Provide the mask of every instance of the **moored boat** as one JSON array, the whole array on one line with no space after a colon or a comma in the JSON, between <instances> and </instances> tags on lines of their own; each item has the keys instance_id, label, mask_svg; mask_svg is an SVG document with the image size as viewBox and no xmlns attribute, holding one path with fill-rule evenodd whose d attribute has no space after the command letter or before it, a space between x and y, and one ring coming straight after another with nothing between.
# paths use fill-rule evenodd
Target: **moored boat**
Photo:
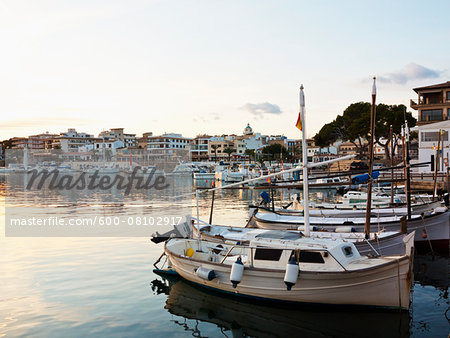
<instances>
[{"instance_id":1,"label":"moored boat","mask_svg":"<svg viewBox=\"0 0 450 338\"><path fill-rule=\"evenodd\" d=\"M327 240L301 237L289 240L263 236L253 239L247 246L220 244L208 241L189 239L171 239L165 243L165 253L169 258L172 268L182 277L197 284L220 291L248 297L298 303L310 303L363 306L390 308L409 309L411 280L412 276L413 240L414 233L404 238L406 254L401 256L388 256L376 258L361 256L353 244Z\"/></svg>"},{"instance_id":2,"label":"moored boat","mask_svg":"<svg viewBox=\"0 0 450 338\"><path fill-rule=\"evenodd\" d=\"M450 234L450 212L444 207L440 207L431 212L420 215L413 215L411 219L407 221L407 229L408 233L415 231L415 238L416 246L426 247L438 251L448 251ZM262 229L295 230L304 225L304 216L281 215L274 213L256 213L253 215L254 223L257 227ZM355 232L364 232L365 219L361 217L309 217L310 225L314 226L318 229L333 230L337 227L346 226L351 226ZM371 219L371 229L376 230L395 231L399 231L401 227L401 218L397 216L391 217L376 217Z\"/></svg>"}]
</instances>

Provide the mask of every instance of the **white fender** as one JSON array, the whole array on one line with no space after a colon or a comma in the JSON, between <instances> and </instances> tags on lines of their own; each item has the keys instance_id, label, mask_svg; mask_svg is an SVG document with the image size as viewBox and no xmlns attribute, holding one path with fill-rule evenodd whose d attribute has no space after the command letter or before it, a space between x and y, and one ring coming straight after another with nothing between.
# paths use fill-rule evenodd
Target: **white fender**
<instances>
[{"instance_id":1,"label":"white fender","mask_svg":"<svg viewBox=\"0 0 450 338\"><path fill-rule=\"evenodd\" d=\"M287 264L284 279L284 283L286 284L288 292L294 285L295 285L298 278L299 271L299 267L295 259L295 257L292 257Z\"/></svg>"},{"instance_id":2,"label":"white fender","mask_svg":"<svg viewBox=\"0 0 450 338\"><path fill-rule=\"evenodd\" d=\"M230 276L230 280L233 285L233 288L236 288L237 284L239 284L241 282L243 274L244 269L244 265L243 264L240 256L239 256L232 266Z\"/></svg>"}]
</instances>

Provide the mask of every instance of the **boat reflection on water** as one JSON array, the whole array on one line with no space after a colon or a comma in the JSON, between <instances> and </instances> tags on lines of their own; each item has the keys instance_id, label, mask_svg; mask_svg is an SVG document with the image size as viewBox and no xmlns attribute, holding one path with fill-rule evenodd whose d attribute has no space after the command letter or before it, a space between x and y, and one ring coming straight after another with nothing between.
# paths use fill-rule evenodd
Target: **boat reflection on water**
<instances>
[{"instance_id":1,"label":"boat reflection on water","mask_svg":"<svg viewBox=\"0 0 450 338\"><path fill-rule=\"evenodd\" d=\"M414 277L415 283L424 286L433 286L437 289L444 291L448 294L448 289L450 277L449 272L449 257L440 256L436 256L430 254L426 255L415 255L414 260Z\"/></svg>"},{"instance_id":2,"label":"boat reflection on water","mask_svg":"<svg viewBox=\"0 0 450 338\"><path fill-rule=\"evenodd\" d=\"M167 279L155 279L152 283L152 288L155 293L163 293L168 295L165 307L171 314L193 320L216 324L225 337L244 337L248 336L265 337L284 337L292 335L303 335L309 337L321 337L325 336L342 337L350 337L354 336L363 337L379 336L388 337L409 337L409 312L400 311L388 311L342 308L307 305L302 306L281 304L272 302L252 301L216 293L196 286L177 277L171 277ZM189 329L200 335L198 322ZM185 321L182 325L187 329Z\"/></svg>"}]
</instances>

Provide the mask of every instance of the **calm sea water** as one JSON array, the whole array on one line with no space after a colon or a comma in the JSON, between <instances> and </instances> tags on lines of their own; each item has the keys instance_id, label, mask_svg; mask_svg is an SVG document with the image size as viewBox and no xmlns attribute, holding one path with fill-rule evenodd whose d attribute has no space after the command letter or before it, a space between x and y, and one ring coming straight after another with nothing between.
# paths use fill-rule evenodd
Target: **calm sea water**
<instances>
[{"instance_id":1,"label":"calm sea water","mask_svg":"<svg viewBox=\"0 0 450 338\"><path fill-rule=\"evenodd\" d=\"M209 292L178 279L167 280L153 273L153 264L162 252L162 245L153 244L148 238L61 238L13 238L4 236L4 196L0 199L0 336L71 337L88 336L109 337L113 336L236 337L254 336L265 337L299 335L318 337L386 336L399 337L446 337L450 331L449 319L450 315L448 294L449 276L449 258L419 254L415 259L415 278L412 307L409 313L358 310L330 309L326 307L284 306L259 302L250 302ZM244 225L247 218L249 201L257 199L259 191L245 190L216 193L214 222L218 224ZM201 198L200 212L204 219L209 215L210 198ZM334 192L312 192L316 198L332 198ZM125 203L120 206L120 212L132 214L136 211ZM77 205L71 205L70 213L77 215ZM5 195L3 180L0 195ZM34 203L39 209L39 200Z\"/></svg>"}]
</instances>

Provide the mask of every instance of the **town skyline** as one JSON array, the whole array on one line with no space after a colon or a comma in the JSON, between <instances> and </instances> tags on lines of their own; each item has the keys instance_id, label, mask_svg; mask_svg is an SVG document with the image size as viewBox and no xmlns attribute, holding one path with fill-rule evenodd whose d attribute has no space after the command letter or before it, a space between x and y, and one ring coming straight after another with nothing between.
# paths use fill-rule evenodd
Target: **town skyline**
<instances>
[{"instance_id":1,"label":"town skyline","mask_svg":"<svg viewBox=\"0 0 450 338\"><path fill-rule=\"evenodd\" d=\"M299 138L301 134L295 127L298 111L298 90L301 83L305 87L308 139L352 103L370 101L372 75L378 76L378 103L409 105L409 100L415 96L411 88L446 81L449 74L447 59L450 47L444 42L450 31L444 24L450 3L439 1L439 11L432 11L427 4L419 1L393 3L386 1L371 3L352 2L319 4L293 1L282 2L264 1L259 3L206 1L192 2L135 1L130 3L93 1L88 3L73 1L2 1L0 15L3 28L0 37L6 52L0 55L0 62L4 65L0 85L2 93L0 139L43 132L58 133L70 126L91 133L114 126L121 126L138 134L151 130L156 134L175 132L191 137L206 131L213 134L237 134L247 122L263 134L283 134L290 138ZM434 48L432 54L428 48L420 48L421 41ZM383 18L382 22L368 19L368 13L374 18Z\"/></svg>"}]
</instances>

